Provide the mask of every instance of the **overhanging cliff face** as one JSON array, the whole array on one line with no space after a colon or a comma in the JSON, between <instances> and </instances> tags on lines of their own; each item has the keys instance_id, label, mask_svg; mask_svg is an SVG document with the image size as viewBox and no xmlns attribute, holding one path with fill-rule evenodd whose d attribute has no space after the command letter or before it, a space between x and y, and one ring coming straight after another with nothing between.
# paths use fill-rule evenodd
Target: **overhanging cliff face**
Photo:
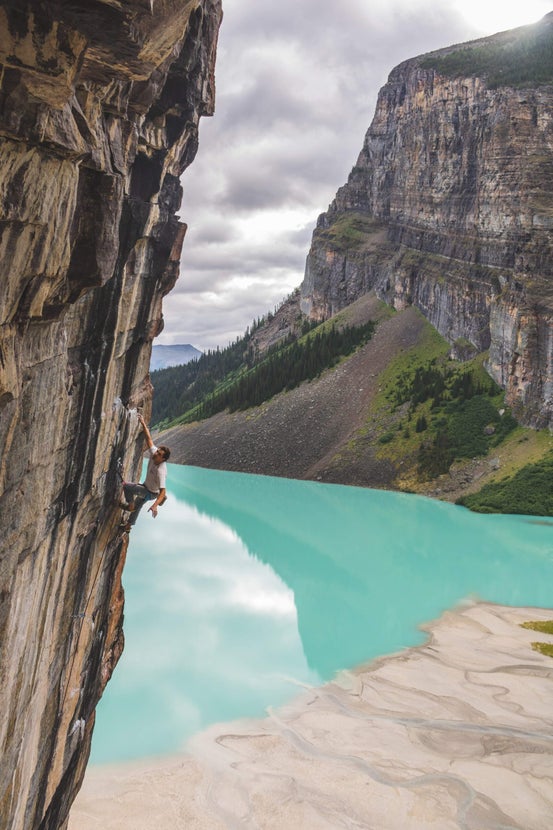
<instances>
[{"instance_id":1,"label":"overhanging cliff face","mask_svg":"<svg viewBox=\"0 0 553 830\"><path fill-rule=\"evenodd\" d=\"M180 175L196 154L199 117L213 112L215 43L221 16L220 0L136 0L128 3L94 0L66 3L16 1L0 7L0 452L0 756L0 826L12 830L62 827L86 766L96 704L122 649L122 593L120 579L127 544L119 529L117 461L122 459L127 476L136 473L142 446L133 412L140 405L148 415L151 393L148 372L151 341L162 327L161 300L176 280L185 228L174 215L181 202Z\"/></svg>"},{"instance_id":2,"label":"overhanging cliff face","mask_svg":"<svg viewBox=\"0 0 553 830\"><path fill-rule=\"evenodd\" d=\"M355 168L325 215L319 218L308 259L302 290L302 309L316 319L326 318L371 289L397 309L413 302L450 343L456 356L489 349L489 372L506 390L510 404L525 422L536 427L553 424L553 83L524 83L519 87L492 83L470 70L449 75L433 67L432 55L406 62L395 69L379 95L376 112ZM476 42L473 47L494 55L527 37L553 48L553 15L549 15L536 27L519 29ZM454 47L433 55L439 59L459 49Z\"/></svg>"}]
</instances>

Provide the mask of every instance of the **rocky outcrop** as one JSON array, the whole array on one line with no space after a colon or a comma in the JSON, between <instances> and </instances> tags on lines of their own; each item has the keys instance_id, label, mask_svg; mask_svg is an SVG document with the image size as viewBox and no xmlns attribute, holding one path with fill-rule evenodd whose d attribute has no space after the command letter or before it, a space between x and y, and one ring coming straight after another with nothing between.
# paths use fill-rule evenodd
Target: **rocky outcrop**
<instances>
[{"instance_id":1,"label":"rocky outcrop","mask_svg":"<svg viewBox=\"0 0 553 830\"><path fill-rule=\"evenodd\" d=\"M489 350L488 370L506 390L509 402L523 422L533 426L553 425L553 73L548 62L553 46L553 13L534 27L526 27L407 61L396 68L380 93L374 117L355 168L326 213L319 217L307 262L302 291L302 310L316 320L327 318L370 289L398 309L413 302L451 344L454 357ZM515 84L503 70L522 47L529 69Z\"/></svg>"},{"instance_id":2,"label":"rocky outcrop","mask_svg":"<svg viewBox=\"0 0 553 830\"><path fill-rule=\"evenodd\" d=\"M118 528L118 461L129 476L136 473L142 447L134 414L139 406L148 414L151 394L148 371L151 342L162 326L161 299L176 281L185 226L175 218L182 194L179 177L196 153L199 117L213 112L215 43L221 16L220 0L90 0L68 3L9 0L0 7L0 447L0 521L2 528L0 571L0 825L3 830L48 830L65 826L69 808L82 779L88 755L96 705L122 649L122 570L127 541Z\"/></svg>"}]
</instances>

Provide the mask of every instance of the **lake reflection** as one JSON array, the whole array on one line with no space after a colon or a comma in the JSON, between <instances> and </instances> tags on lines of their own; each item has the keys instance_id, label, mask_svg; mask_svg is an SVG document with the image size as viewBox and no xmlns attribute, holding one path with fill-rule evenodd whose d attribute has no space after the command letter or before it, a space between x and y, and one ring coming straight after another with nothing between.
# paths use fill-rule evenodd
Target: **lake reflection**
<instances>
[{"instance_id":1,"label":"lake reflection","mask_svg":"<svg viewBox=\"0 0 553 830\"><path fill-rule=\"evenodd\" d=\"M193 733L213 722L263 714L268 705L278 705L293 696L302 684L319 684L340 670L424 640L417 626L466 598L479 598L504 604L550 606L553 571L553 522L528 517L480 516L463 509L421 497L371 490L169 465L169 499L155 522L144 510L133 532L125 572L125 653L99 705L91 761L98 763L179 751Z\"/></svg>"}]
</instances>

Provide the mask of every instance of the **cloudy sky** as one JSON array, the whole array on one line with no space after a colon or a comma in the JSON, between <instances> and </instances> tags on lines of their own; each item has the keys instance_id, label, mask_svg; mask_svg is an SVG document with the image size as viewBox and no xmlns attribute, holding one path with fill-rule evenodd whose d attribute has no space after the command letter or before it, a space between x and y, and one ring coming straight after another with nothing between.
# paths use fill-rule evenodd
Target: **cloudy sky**
<instances>
[{"instance_id":1,"label":"cloudy sky","mask_svg":"<svg viewBox=\"0 0 553 830\"><path fill-rule=\"evenodd\" d=\"M318 215L327 207L353 167L374 112L377 94L392 68L404 59L441 47L535 21L553 9L553 0L448 0L286 0L223 0L224 18L220 33L216 72L216 116L201 120L199 154L182 179L184 194L180 216L189 226L183 249L180 280L164 302L165 329L156 343L190 343L203 350L226 345L242 333L252 320L271 310L301 282L311 236Z\"/></svg>"}]
</instances>

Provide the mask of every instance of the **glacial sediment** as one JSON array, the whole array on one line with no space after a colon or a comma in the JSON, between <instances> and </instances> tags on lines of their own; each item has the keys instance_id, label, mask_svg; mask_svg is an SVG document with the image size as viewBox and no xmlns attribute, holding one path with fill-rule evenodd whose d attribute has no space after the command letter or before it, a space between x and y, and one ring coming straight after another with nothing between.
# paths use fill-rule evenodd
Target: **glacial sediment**
<instances>
[{"instance_id":1,"label":"glacial sediment","mask_svg":"<svg viewBox=\"0 0 553 830\"><path fill-rule=\"evenodd\" d=\"M89 770L71 817L69 830L95 830L100 824L107 830L172 830L177 825L216 830L236 826L270 829L293 828L379 827L383 830L472 830L502 826L520 830L547 830L553 814L553 783L550 763L553 739L550 696L553 673L553 660L530 647L535 639L551 640L551 636L522 628L522 622L549 619L550 610L506 607L480 603L449 611L428 627L428 644L377 660L353 672L344 672L324 687L306 690L302 696L263 719L216 725L193 740L185 756Z\"/></svg>"}]
</instances>

